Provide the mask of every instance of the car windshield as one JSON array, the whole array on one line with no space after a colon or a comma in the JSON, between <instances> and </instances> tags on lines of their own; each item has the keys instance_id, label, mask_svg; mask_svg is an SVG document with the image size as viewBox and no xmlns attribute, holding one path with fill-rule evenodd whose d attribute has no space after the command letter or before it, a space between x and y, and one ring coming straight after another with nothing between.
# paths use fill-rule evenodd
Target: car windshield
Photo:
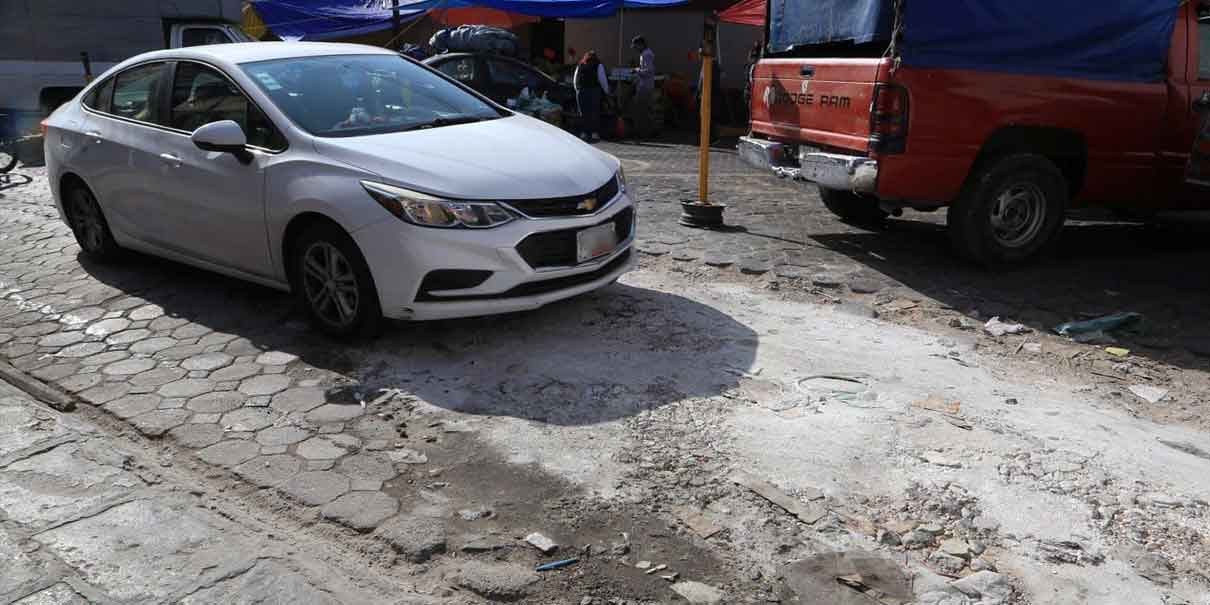
<instances>
[{"instance_id":1,"label":"car windshield","mask_svg":"<svg viewBox=\"0 0 1210 605\"><path fill-rule=\"evenodd\" d=\"M326 137L359 136L430 128L500 118L505 113L429 70L395 55L344 55L304 57L249 63L240 66L291 120L313 135Z\"/></svg>"}]
</instances>

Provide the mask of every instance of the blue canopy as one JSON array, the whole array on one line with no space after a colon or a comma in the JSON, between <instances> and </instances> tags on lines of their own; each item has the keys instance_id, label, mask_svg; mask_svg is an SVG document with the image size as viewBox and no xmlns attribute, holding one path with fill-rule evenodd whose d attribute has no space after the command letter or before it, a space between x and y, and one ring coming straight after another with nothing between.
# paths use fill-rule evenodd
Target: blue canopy
<instances>
[{"instance_id":1,"label":"blue canopy","mask_svg":"<svg viewBox=\"0 0 1210 605\"><path fill-rule=\"evenodd\" d=\"M1111 3L1083 0L911 0L904 3L902 23L902 43L897 47L904 65L933 68L960 69L1124 81L1162 81L1180 0L1117 0ZM848 41L860 43L882 40L889 44L894 9L890 0L769 0L770 24L769 43L771 52L783 52L799 46Z\"/></svg>"},{"instance_id":2,"label":"blue canopy","mask_svg":"<svg viewBox=\"0 0 1210 605\"><path fill-rule=\"evenodd\" d=\"M255 0L252 5L263 22L276 34L285 39L321 40L354 36L385 30L392 27L392 9L390 0ZM481 7L542 17L587 18L609 17L622 8L642 8L665 7L686 4L687 0L400 0L401 20L408 21L421 17L430 9Z\"/></svg>"}]
</instances>

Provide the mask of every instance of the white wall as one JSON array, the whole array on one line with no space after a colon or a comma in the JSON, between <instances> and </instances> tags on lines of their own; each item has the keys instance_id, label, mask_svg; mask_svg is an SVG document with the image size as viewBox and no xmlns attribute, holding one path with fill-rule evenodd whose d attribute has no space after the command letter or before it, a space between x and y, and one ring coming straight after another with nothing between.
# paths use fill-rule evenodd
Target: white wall
<instances>
[{"instance_id":1,"label":"white wall","mask_svg":"<svg viewBox=\"0 0 1210 605\"><path fill-rule=\"evenodd\" d=\"M606 19L568 19L565 25L565 56L568 49L573 48L580 54L588 50L596 50L608 68L637 64L637 55L628 45L634 35L643 35L656 55L657 70L661 73L682 75L691 85L696 85L700 62L690 59L690 52L695 54L700 45L705 13L700 10L676 9L632 9ZM743 88L748 48L764 34L760 28L722 23L718 34L724 86L728 88ZM622 50L619 64L619 43Z\"/></svg>"}]
</instances>

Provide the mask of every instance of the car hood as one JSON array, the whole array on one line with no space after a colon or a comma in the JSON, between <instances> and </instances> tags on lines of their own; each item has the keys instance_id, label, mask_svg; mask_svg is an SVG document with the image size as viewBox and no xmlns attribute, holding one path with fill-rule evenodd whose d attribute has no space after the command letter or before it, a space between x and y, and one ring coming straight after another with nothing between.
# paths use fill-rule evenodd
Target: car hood
<instances>
[{"instance_id":1,"label":"car hood","mask_svg":"<svg viewBox=\"0 0 1210 605\"><path fill-rule=\"evenodd\" d=\"M377 174L386 182L433 195L461 199L505 200L572 196L592 192L614 175L619 165L617 160L558 128L526 116L514 115L500 119L421 130L356 137L315 139L317 151L331 158Z\"/></svg>"}]
</instances>

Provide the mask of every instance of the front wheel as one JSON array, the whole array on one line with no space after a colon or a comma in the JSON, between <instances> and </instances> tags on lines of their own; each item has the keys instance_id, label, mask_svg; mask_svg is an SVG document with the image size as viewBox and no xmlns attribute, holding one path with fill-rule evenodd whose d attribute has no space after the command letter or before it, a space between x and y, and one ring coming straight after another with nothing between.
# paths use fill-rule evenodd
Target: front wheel
<instances>
[{"instance_id":1,"label":"front wheel","mask_svg":"<svg viewBox=\"0 0 1210 605\"><path fill-rule=\"evenodd\" d=\"M1068 189L1064 176L1055 164L1043 156L1025 153L1006 156L987 163L977 169L958 200L948 209L947 220L951 242L957 254L977 263L990 266L1020 263L1033 257L1055 238L1062 226L1067 205Z\"/></svg>"},{"instance_id":2,"label":"front wheel","mask_svg":"<svg viewBox=\"0 0 1210 605\"><path fill-rule=\"evenodd\" d=\"M328 335L343 339L372 336L376 333L382 318L378 295L369 268L355 243L345 232L335 225L320 223L309 227L297 240L292 259L295 294L308 313L311 324Z\"/></svg>"},{"instance_id":3,"label":"front wheel","mask_svg":"<svg viewBox=\"0 0 1210 605\"><path fill-rule=\"evenodd\" d=\"M849 223L861 226L871 226L879 224L887 218L888 213L881 209L878 199L847 191L827 188L819 186L819 195L826 208L843 221Z\"/></svg>"}]
</instances>

